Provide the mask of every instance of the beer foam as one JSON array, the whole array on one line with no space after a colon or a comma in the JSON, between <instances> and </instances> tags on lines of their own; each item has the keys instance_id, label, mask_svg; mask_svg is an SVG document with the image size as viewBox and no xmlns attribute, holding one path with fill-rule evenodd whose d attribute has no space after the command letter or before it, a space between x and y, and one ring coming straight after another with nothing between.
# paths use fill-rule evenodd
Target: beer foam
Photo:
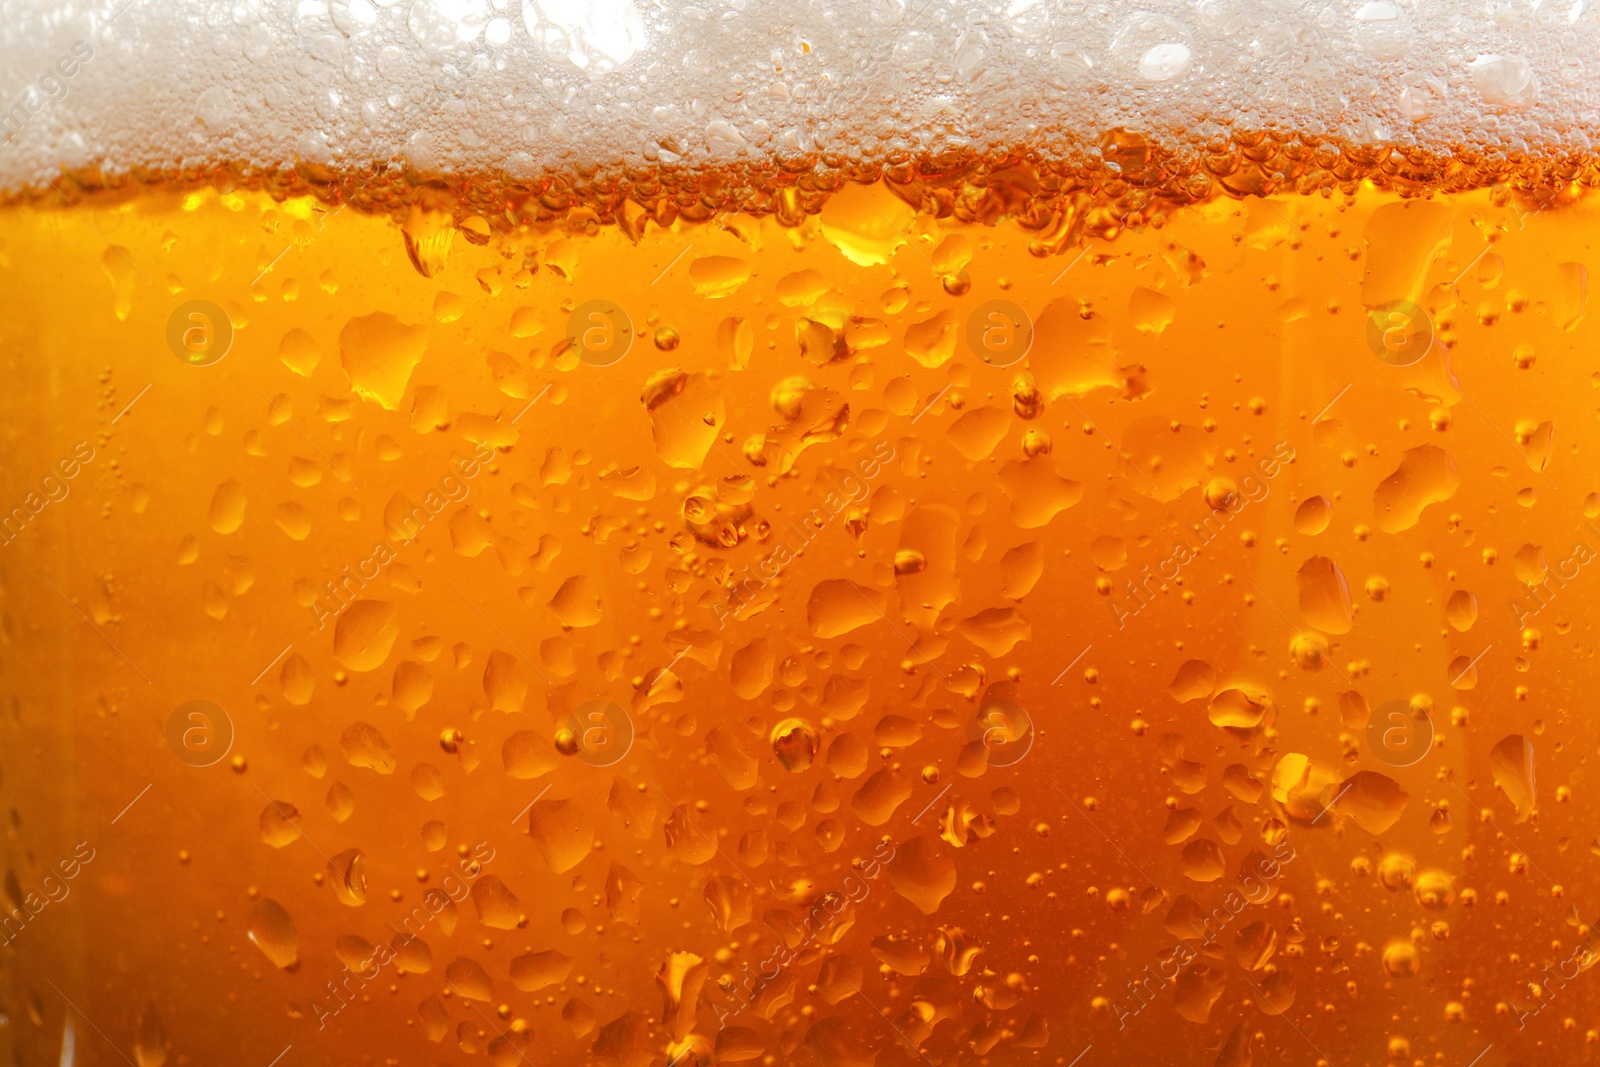
<instances>
[{"instance_id":1,"label":"beer foam","mask_svg":"<svg viewBox=\"0 0 1600 1067\"><path fill-rule=\"evenodd\" d=\"M1093 150L1098 133L1120 127L1198 149L1237 130L1285 129L1357 143L1414 146L1443 152L1591 152L1600 121L1600 17L1589 0L1227 0L1054 3L1039 1L868 0L840 6L808 0L705 0L671 5L647 0L210 0L3 0L0 23L1 183L11 189L50 182L62 169L174 173L220 162L262 169L311 164L360 169L402 161L426 172L495 172L518 181L594 168L768 164L815 156L835 166L953 150L982 152L1024 146L1041 153Z\"/></svg>"}]
</instances>

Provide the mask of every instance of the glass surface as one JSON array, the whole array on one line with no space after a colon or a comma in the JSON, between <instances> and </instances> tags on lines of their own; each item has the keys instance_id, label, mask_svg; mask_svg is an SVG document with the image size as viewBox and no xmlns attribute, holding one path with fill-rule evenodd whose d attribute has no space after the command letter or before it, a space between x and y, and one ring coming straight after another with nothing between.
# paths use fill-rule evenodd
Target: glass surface
<instances>
[{"instance_id":1,"label":"glass surface","mask_svg":"<svg viewBox=\"0 0 1600 1067\"><path fill-rule=\"evenodd\" d=\"M1585 1063L1592 1057L1596 826L1588 802L1600 488L1589 270L1600 234L1589 156L1506 139L1500 149L1229 120L1227 136L1106 128L1023 146L939 141L927 152L786 148L776 133L732 162L661 142L613 167L472 165L487 141L461 126L462 164L401 155L246 164L219 133L222 94L201 98L195 147L149 167L88 166L55 126L117 70L163 16L139 4L117 19L18 139L0 230L0 684L1 1064L174 1064L804 1065L1429 1064ZM199 4L195 34L300 33L307 79L370 76L357 31L334 77L320 33L365 11L402 58L432 47L444 3L266 12ZM1198 41L1136 19L1084 54L1139 59L1115 78L1195 86L1221 47L1255 40L1208 5L1174 7ZM623 5L604 34L561 38L573 85L651 85L664 15ZM1516 123L1531 113L1513 63L1443 77ZM490 96L464 58L372 121ZM484 55L497 17L548 47L500 4L437 48ZM252 115L240 66L230 130L293 113L296 85ZM1371 3L1355 32L1381 52L1400 31ZM1583 92L1540 66L1541 108ZM783 39L773 65L804 63L814 44ZM28 178L23 160L58 158L60 177ZM958 71L971 61L971 34L945 43ZM1382 89L1422 107L1398 73Z\"/></svg>"}]
</instances>

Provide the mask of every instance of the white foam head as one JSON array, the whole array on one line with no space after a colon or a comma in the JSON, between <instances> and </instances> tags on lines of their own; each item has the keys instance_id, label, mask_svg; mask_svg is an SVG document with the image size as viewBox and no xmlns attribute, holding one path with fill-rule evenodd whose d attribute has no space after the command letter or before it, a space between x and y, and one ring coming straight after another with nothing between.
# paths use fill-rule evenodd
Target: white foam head
<instances>
[{"instance_id":1,"label":"white foam head","mask_svg":"<svg viewBox=\"0 0 1600 1067\"><path fill-rule=\"evenodd\" d=\"M1111 2L872 0L837 6L812 0L707 0L678 4L631 0L5 0L0 3L0 108L0 182L10 187L47 181L65 167L99 165L110 172L230 161L259 167L405 160L426 169L503 171L516 179L580 166L753 161L817 151L834 158L886 156L893 152L1026 145L1065 152L1116 125L1197 142L1235 128L1290 128L1362 142L1589 152L1600 125L1600 17L1589 0L1227 0Z\"/></svg>"}]
</instances>

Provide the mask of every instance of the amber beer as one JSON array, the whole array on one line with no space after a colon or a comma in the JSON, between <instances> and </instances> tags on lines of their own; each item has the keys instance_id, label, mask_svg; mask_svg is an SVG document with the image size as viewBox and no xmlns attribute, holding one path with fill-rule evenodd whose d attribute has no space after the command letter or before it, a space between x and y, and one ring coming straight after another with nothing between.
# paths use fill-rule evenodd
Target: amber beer
<instances>
[{"instance_id":1,"label":"amber beer","mask_svg":"<svg viewBox=\"0 0 1600 1067\"><path fill-rule=\"evenodd\" d=\"M316 630L320 631L360 599L368 584L376 582L387 567L399 557L399 551L417 539L426 527L450 508L468 499L472 482L494 457L494 451L483 443L476 443L466 456L451 459L446 473L414 503L403 497L395 497L385 511L385 540L375 541L368 555L353 564L344 565L337 576L324 582L316 598L309 606Z\"/></svg>"},{"instance_id":2,"label":"amber beer","mask_svg":"<svg viewBox=\"0 0 1600 1067\"><path fill-rule=\"evenodd\" d=\"M1591 156L1262 126L1090 128L1009 147L978 139L852 155L788 131L704 119L720 155L668 138L604 167L554 153L514 167L472 163L486 136L457 129L461 150L375 160L221 158L255 105L242 87L197 104L208 140L120 167L58 139L46 179L11 162L0 220L0 330L6 369L0 560L0 1064L423 1063L698 1065L1578 1064L1596 1054L1594 752L1594 522L1600 515L1589 272L1600 230ZM1176 78L1204 57L1193 33L1143 12L1116 41L1143 41L1128 78ZM359 74L363 8L334 4L340 33L297 51L309 83ZM509 32L418 5L390 23L440 49ZM1461 92L1531 108L1523 67L1502 54L1475 58ZM565 40L590 93L640 39L626 19L600 54ZM1405 11L1364 5L1360 40L1389 49ZM32 120L28 138L89 114L72 94ZM998 60L968 31L955 59L973 79ZM567 25L540 7L540 42ZM248 4L211 27L252 26Z\"/></svg>"}]
</instances>

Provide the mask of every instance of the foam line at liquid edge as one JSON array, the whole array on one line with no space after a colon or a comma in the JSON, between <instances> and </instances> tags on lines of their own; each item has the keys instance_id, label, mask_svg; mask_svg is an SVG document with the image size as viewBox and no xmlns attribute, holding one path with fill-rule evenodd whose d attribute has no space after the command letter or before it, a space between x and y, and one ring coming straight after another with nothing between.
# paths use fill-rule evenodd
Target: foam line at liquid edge
<instances>
[{"instance_id":1,"label":"foam line at liquid edge","mask_svg":"<svg viewBox=\"0 0 1600 1067\"><path fill-rule=\"evenodd\" d=\"M1264 0L1121 4L872 0L850 5L739 0L670 5L631 0L232 0L130 0L59 4L5 0L0 14L0 188L41 186L66 170L183 172L225 162L247 170L321 166L337 171L403 163L424 173L492 174L530 183L549 175L717 168L736 173L938 157L1000 158L1017 148L1082 165L1125 164L1102 149L1106 130L1134 129L1174 156L1203 160L1236 131L1292 130L1344 144L1400 147L1424 156L1590 158L1600 121L1600 16L1586 0L1287 3Z\"/></svg>"}]
</instances>

